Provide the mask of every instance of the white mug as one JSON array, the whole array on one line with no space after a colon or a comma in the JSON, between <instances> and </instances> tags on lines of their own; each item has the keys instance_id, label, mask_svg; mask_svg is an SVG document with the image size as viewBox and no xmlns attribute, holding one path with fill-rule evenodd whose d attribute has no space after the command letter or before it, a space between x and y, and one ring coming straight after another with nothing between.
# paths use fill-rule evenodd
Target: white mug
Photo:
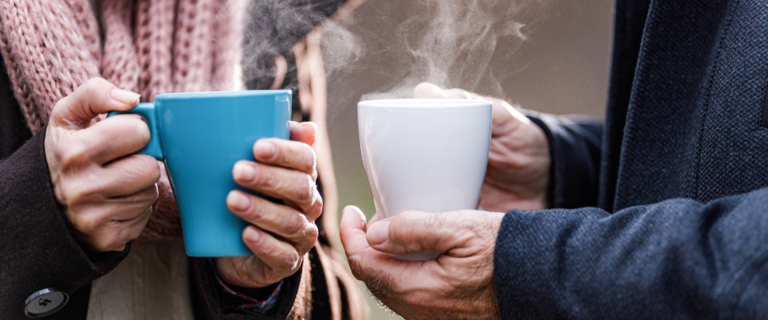
<instances>
[{"instance_id":1,"label":"white mug","mask_svg":"<svg viewBox=\"0 0 768 320\"><path fill-rule=\"evenodd\" d=\"M358 103L358 123L362 156L376 210L383 220L407 210L442 212L477 208L488 159L492 124L492 106L490 102L482 100L452 99L394 99L362 101ZM424 260L435 259L440 253L436 251L427 250L398 256L401 260Z\"/></svg>"}]
</instances>

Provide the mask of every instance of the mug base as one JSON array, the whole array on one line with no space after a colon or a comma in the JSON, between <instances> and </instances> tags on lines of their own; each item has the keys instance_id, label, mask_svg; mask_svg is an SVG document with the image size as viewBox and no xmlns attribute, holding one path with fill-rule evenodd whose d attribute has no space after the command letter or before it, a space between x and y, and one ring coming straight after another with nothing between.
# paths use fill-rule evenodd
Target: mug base
<instances>
[{"instance_id":1,"label":"mug base","mask_svg":"<svg viewBox=\"0 0 768 320\"><path fill-rule=\"evenodd\" d=\"M208 251L198 250L185 250L188 257L203 258L228 257L243 256L247 256L254 255L253 252L249 251L236 250L224 251L219 250L215 251L207 250Z\"/></svg>"}]
</instances>

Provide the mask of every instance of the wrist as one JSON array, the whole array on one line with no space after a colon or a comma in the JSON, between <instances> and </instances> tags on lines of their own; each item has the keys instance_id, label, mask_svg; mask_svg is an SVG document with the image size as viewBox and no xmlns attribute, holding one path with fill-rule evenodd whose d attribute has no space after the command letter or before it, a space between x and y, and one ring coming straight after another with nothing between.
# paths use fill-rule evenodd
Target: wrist
<instances>
[{"instance_id":1,"label":"wrist","mask_svg":"<svg viewBox=\"0 0 768 320\"><path fill-rule=\"evenodd\" d=\"M516 190L508 190L497 186L488 180L482 187L482 197L480 200L479 206L482 210L494 212L506 212L512 209L517 209L529 211L543 210L548 208L548 189L546 186L539 191L525 195L526 192L520 192Z\"/></svg>"},{"instance_id":2,"label":"wrist","mask_svg":"<svg viewBox=\"0 0 768 320\"><path fill-rule=\"evenodd\" d=\"M284 281L282 280L267 286L258 288L251 288L236 286L228 283L222 280L212 259L209 259L209 264L218 285L218 289L222 294L220 303L225 307L230 306L242 309L254 310L261 313L267 313L277 305Z\"/></svg>"}]
</instances>

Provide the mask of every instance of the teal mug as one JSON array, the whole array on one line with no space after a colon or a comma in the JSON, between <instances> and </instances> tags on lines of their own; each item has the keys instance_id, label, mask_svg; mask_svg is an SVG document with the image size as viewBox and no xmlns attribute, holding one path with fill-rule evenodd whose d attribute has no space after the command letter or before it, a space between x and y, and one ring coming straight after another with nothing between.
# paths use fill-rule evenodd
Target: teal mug
<instances>
[{"instance_id":1,"label":"teal mug","mask_svg":"<svg viewBox=\"0 0 768 320\"><path fill-rule=\"evenodd\" d=\"M139 152L164 161L178 207L181 220L186 251L189 256L206 257L239 256L253 254L242 241L242 233L248 223L229 211L226 205L226 198L229 192L236 189L255 194L234 183L232 172L234 164L241 160L255 161L252 150L254 144L258 139L272 137L288 139L291 113L291 90L258 90L254 91L233 91L161 94L155 96L153 103L142 103L130 110L122 112L111 112L108 116L119 114L137 114L145 118L150 130L151 138L147 146Z\"/></svg>"}]
</instances>

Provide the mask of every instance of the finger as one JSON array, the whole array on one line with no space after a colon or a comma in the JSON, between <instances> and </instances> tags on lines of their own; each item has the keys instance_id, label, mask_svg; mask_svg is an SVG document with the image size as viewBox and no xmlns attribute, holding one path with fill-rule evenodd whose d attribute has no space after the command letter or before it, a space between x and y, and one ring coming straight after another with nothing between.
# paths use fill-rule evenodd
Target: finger
<instances>
[{"instance_id":1,"label":"finger","mask_svg":"<svg viewBox=\"0 0 768 320\"><path fill-rule=\"evenodd\" d=\"M301 264L303 254L301 254L291 245L279 240L265 232L253 226L248 226L243 232L243 239L247 247L267 265L271 267L275 276L282 278L292 275L297 271Z\"/></svg>"},{"instance_id":2,"label":"finger","mask_svg":"<svg viewBox=\"0 0 768 320\"><path fill-rule=\"evenodd\" d=\"M111 161L115 159L138 151L147 145L150 139L150 132L148 126L140 117L132 115L120 115L105 119L83 130L77 131L73 133L76 144L69 148L74 152L78 151L73 149L83 148L83 152L87 153L91 161L101 164Z\"/></svg>"},{"instance_id":3,"label":"finger","mask_svg":"<svg viewBox=\"0 0 768 320\"><path fill-rule=\"evenodd\" d=\"M356 278L365 282L371 292L381 299L392 296L407 289L408 287L428 285L424 280L429 278L429 274L438 274L438 266L436 260L424 261L400 261L388 254L373 249L369 244L366 237L366 229L365 218L361 210L353 206L348 206L344 209L339 229L341 241L349 262L350 269Z\"/></svg>"},{"instance_id":4,"label":"finger","mask_svg":"<svg viewBox=\"0 0 768 320\"><path fill-rule=\"evenodd\" d=\"M322 206L322 201L313 178L309 175L298 171L256 163L248 161L239 161L233 168L233 177L236 183L244 187L254 191L263 193L272 197L288 201L296 205L302 212L309 212L313 207Z\"/></svg>"},{"instance_id":5,"label":"finger","mask_svg":"<svg viewBox=\"0 0 768 320\"><path fill-rule=\"evenodd\" d=\"M158 163L153 157L142 154L134 154L111 163L104 167L100 172L99 177L91 177L101 182L94 181L93 184L100 187L104 196L108 198L119 197L133 194L151 187L159 180L161 172Z\"/></svg>"},{"instance_id":6,"label":"finger","mask_svg":"<svg viewBox=\"0 0 768 320\"><path fill-rule=\"evenodd\" d=\"M472 213L464 214L460 212L440 213L413 211L406 211L393 218L385 219L370 225L367 231L367 241L374 249L391 254L402 254L416 252L424 250L436 250L442 252L446 252L452 249L458 244L463 243L469 239L466 238L475 234L464 231L471 226L472 221L466 217Z\"/></svg>"},{"instance_id":7,"label":"finger","mask_svg":"<svg viewBox=\"0 0 768 320\"><path fill-rule=\"evenodd\" d=\"M69 126L73 128L80 128L87 127L91 120L100 114L112 111L122 111L130 109L139 102L140 95L135 93L117 88L112 84L101 78L92 78L78 88L71 94L57 102L52 112L50 122L52 125L61 126Z\"/></svg>"},{"instance_id":8,"label":"finger","mask_svg":"<svg viewBox=\"0 0 768 320\"><path fill-rule=\"evenodd\" d=\"M140 235L151 214L152 205L157 197L157 190L154 186L141 192L128 196L115 199L111 199L106 202L80 204L69 208L67 214L71 223L85 241L98 251L120 251L127 242L136 238Z\"/></svg>"},{"instance_id":9,"label":"finger","mask_svg":"<svg viewBox=\"0 0 768 320\"><path fill-rule=\"evenodd\" d=\"M446 94L447 97L453 99L468 99L479 98L478 96L467 91L462 89L454 88L452 89L448 89L444 90Z\"/></svg>"},{"instance_id":10,"label":"finger","mask_svg":"<svg viewBox=\"0 0 768 320\"><path fill-rule=\"evenodd\" d=\"M134 219L113 224L107 225L107 227L99 230L95 235L96 240L94 244L95 249L102 252L111 251L122 251L127 243L139 237L147 223L151 214L151 207L146 209Z\"/></svg>"},{"instance_id":11,"label":"finger","mask_svg":"<svg viewBox=\"0 0 768 320\"><path fill-rule=\"evenodd\" d=\"M255 159L262 163L274 165L296 170L309 174L313 174L316 167L316 156L314 150L307 144L302 142L285 140L274 138L266 138L258 140L254 145L253 150Z\"/></svg>"},{"instance_id":12,"label":"finger","mask_svg":"<svg viewBox=\"0 0 768 320\"><path fill-rule=\"evenodd\" d=\"M431 83L424 82L417 85L414 89L413 97L417 99L442 99L449 98L447 93L439 87Z\"/></svg>"},{"instance_id":13,"label":"finger","mask_svg":"<svg viewBox=\"0 0 768 320\"><path fill-rule=\"evenodd\" d=\"M159 190L157 185L154 184L145 189L130 195L116 198L109 199L102 205L112 207L112 213L108 218L112 221L128 221L142 219L146 209L151 209L153 205L159 196Z\"/></svg>"},{"instance_id":14,"label":"finger","mask_svg":"<svg viewBox=\"0 0 768 320\"><path fill-rule=\"evenodd\" d=\"M316 225L308 220L304 214L289 207L284 205L279 205L258 197L243 192L238 190L234 190L229 193L226 200L227 206L234 214L264 230L271 232L295 244L302 251L308 251L314 243L318 235L318 230Z\"/></svg>"},{"instance_id":15,"label":"finger","mask_svg":"<svg viewBox=\"0 0 768 320\"><path fill-rule=\"evenodd\" d=\"M291 120L290 133L290 140L299 141L311 146L313 145L316 139L317 129L317 125L313 122L306 122L298 123Z\"/></svg>"}]
</instances>

